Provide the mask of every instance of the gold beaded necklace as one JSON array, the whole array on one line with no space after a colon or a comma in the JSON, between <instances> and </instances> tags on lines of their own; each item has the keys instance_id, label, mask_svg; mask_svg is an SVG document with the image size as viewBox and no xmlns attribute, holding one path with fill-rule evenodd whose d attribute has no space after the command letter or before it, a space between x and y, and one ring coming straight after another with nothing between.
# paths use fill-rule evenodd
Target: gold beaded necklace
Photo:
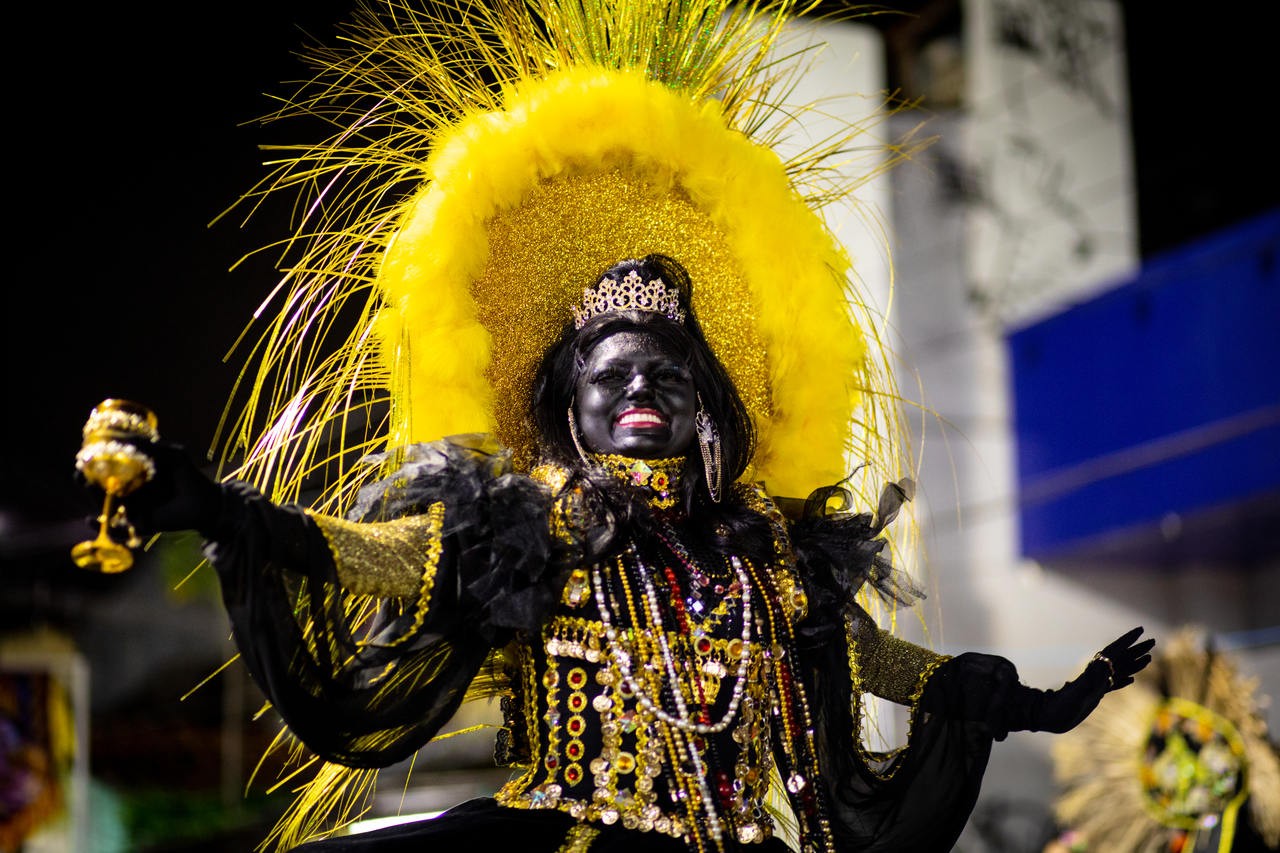
<instances>
[{"instance_id":1,"label":"gold beaded necklace","mask_svg":"<svg viewBox=\"0 0 1280 853\"><path fill-rule=\"evenodd\" d=\"M728 558L741 594L742 618L738 665L724 717L714 722L705 716L705 701L695 702L697 710L689 706L662 614L662 603L654 581L654 573L632 545L615 563L632 623L630 651L620 644L626 632L615 626L600 564L592 566L592 579L597 607L611 657L618 670L622 686L628 689L645 712L665 724L661 731L674 757L679 786L697 788L697 797L686 800L692 822L704 822L710 839L721 849L724 830L697 741L707 735L723 732L735 721L746 691L751 657L752 618L752 585L749 567L735 557ZM673 712L662 705L663 675L674 706ZM627 575L633 570L642 588L634 591ZM660 663L660 672L642 663L652 659ZM679 769L687 759L692 768L691 773Z\"/></svg>"},{"instance_id":2,"label":"gold beaded necklace","mask_svg":"<svg viewBox=\"0 0 1280 853\"><path fill-rule=\"evenodd\" d=\"M673 457L657 459L641 459L615 454L591 454L590 459L618 480L647 491L649 505L656 509L666 510L675 506L679 500L681 482L686 464L685 457Z\"/></svg>"}]
</instances>

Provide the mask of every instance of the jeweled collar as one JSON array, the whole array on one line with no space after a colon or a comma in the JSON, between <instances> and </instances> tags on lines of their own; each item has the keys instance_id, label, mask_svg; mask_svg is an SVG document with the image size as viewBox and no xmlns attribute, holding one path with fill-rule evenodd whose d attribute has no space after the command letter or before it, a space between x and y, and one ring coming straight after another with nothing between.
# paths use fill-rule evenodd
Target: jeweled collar
<instances>
[{"instance_id":1,"label":"jeweled collar","mask_svg":"<svg viewBox=\"0 0 1280 853\"><path fill-rule=\"evenodd\" d=\"M656 459L641 459L614 454L592 454L591 459L612 476L630 485L646 490L650 506L656 509L666 510L676 505L679 499L681 482L686 462L686 457L676 457Z\"/></svg>"}]
</instances>

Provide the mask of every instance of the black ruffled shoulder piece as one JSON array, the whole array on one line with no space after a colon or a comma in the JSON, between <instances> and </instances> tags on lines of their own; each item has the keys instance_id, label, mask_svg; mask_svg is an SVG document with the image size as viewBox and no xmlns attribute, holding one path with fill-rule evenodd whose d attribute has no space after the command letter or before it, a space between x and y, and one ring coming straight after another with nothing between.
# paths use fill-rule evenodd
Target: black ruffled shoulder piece
<instances>
[{"instance_id":1,"label":"black ruffled shoulder piece","mask_svg":"<svg viewBox=\"0 0 1280 853\"><path fill-rule=\"evenodd\" d=\"M552 536L547 522L555 496L548 486L513 470L511 453L489 435L472 434L412 445L393 451L401 462L393 474L362 487L347 518L359 521L383 521L425 512L435 502L442 501L446 508L442 537L454 547L459 610L490 645L503 645L514 630L536 631L548 616L566 580L570 545ZM370 464L384 464L390 454L376 454L364 458Z\"/></svg>"},{"instance_id":2,"label":"black ruffled shoulder piece","mask_svg":"<svg viewBox=\"0 0 1280 853\"><path fill-rule=\"evenodd\" d=\"M809 617L797 627L801 641L820 642L829 640L832 631L843 631L843 617L864 585L869 584L885 603L908 606L925 596L883 553L888 542L880 535L897 516L902 506L914 496L914 481L905 479L883 487L875 514L852 512L853 496L847 488L838 484L817 489L804 501L778 501L788 520L789 534L799 573L809 598Z\"/></svg>"},{"instance_id":3,"label":"black ruffled shoulder piece","mask_svg":"<svg viewBox=\"0 0 1280 853\"><path fill-rule=\"evenodd\" d=\"M485 484L511 472L511 454L490 435L477 433L453 436L436 441L417 443L362 457L361 464L372 467L396 463L394 472L361 487L347 516L349 520L366 522L385 521L426 512L431 503L443 499L460 506L471 505L481 499Z\"/></svg>"}]
</instances>

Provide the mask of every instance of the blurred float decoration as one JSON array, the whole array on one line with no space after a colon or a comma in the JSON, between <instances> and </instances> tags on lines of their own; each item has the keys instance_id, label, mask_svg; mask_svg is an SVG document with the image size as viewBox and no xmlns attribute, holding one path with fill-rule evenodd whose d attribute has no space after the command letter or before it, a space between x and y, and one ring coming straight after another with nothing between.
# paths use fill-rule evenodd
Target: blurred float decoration
<instances>
[{"instance_id":1,"label":"blurred float decoration","mask_svg":"<svg viewBox=\"0 0 1280 853\"><path fill-rule=\"evenodd\" d=\"M1055 739L1052 749L1056 777L1062 791L1054 806L1059 825L1069 827L1073 843L1066 849L1103 853L1226 853L1246 849L1232 846L1248 839L1255 849L1280 849L1280 752L1270 738L1262 711L1271 698L1258 693L1258 679L1242 677L1232 656L1217 649L1202 629L1187 626L1156 649L1156 658L1129 689L1108 694L1097 710L1073 731Z\"/></svg>"},{"instance_id":2,"label":"blurred float decoration","mask_svg":"<svg viewBox=\"0 0 1280 853\"><path fill-rule=\"evenodd\" d=\"M83 826L87 812L82 783L87 782L87 760L76 724L76 706L87 706L87 670L68 640L46 629L32 634L0 634L0 853L35 853L39 851L84 851Z\"/></svg>"}]
</instances>

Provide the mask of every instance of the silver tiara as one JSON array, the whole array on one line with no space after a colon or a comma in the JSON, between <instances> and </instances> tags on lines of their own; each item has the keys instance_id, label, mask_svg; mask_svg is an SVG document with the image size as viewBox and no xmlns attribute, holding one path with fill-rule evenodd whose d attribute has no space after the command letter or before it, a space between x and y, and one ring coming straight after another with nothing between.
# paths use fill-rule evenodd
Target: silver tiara
<instances>
[{"instance_id":1,"label":"silver tiara","mask_svg":"<svg viewBox=\"0 0 1280 853\"><path fill-rule=\"evenodd\" d=\"M645 311L659 313L678 323L684 323L685 312L679 307L679 292L668 288L662 278L658 277L645 281L634 268L620 281L611 276L605 276L592 288L584 288L582 306L572 308L576 328L580 329L592 318L600 314L622 311Z\"/></svg>"}]
</instances>

